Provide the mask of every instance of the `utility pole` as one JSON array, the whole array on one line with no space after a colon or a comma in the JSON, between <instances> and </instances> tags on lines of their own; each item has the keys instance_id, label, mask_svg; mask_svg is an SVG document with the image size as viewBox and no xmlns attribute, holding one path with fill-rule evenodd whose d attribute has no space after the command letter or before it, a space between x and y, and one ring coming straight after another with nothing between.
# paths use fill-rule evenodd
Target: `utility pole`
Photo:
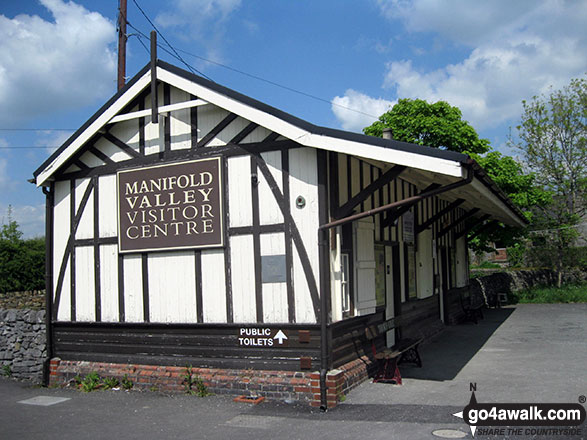
<instances>
[{"instance_id":1,"label":"utility pole","mask_svg":"<svg viewBox=\"0 0 587 440\"><path fill-rule=\"evenodd\" d=\"M127 0L119 0L120 2L119 8L118 27L119 32L118 39L118 90L124 87L125 83L126 67L126 45L127 37L126 33L127 15Z\"/></svg>"}]
</instances>

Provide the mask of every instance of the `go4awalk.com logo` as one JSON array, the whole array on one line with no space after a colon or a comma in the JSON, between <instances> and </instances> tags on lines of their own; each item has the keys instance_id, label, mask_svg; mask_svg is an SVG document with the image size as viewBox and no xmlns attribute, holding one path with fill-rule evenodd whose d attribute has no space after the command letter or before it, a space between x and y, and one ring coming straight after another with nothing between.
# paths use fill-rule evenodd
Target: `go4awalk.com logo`
<instances>
[{"instance_id":1,"label":"go4awalk.com logo","mask_svg":"<svg viewBox=\"0 0 587 440\"><path fill-rule=\"evenodd\" d=\"M517 435L546 436L550 438L557 436L580 436L584 433L580 427L586 419L586 411L581 403L585 403L585 396L579 396L579 403L479 403L475 397L476 384L469 385L472 393L469 403L462 411L452 415L463 419L470 427L472 435L478 434L483 435Z\"/></svg>"}]
</instances>

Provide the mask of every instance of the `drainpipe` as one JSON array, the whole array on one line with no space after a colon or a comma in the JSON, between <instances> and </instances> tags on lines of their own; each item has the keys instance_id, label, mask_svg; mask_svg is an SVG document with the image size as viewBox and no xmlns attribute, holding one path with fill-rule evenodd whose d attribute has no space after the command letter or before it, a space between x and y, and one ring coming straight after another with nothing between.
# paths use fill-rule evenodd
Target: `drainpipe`
<instances>
[{"instance_id":1,"label":"drainpipe","mask_svg":"<svg viewBox=\"0 0 587 440\"><path fill-rule=\"evenodd\" d=\"M470 158L464 166L467 168L467 177L463 180L398 201L391 203L360 213L356 214L321 225L318 229L318 238L319 250L322 252L327 252L327 231L332 228L363 218L371 216L384 211L408 205L414 204L424 199L441 194L471 183L474 176L473 162ZM321 322L321 361L320 380L321 410L326 411L327 407L327 395L326 378L328 367L327 332L327 309L326 311L328 286L321 282L320 290L321 308L320 316Z\"/></svg>"},{"instance_id":2,"label":"drainpipe","mask_svg":"<svg viewBox=\"0 0 587 440\"><path fill-rule=\"evenodd\" d=\"M51 321L52 323L52 307L53 275L52 253L53 245L53 212L54 198L53 183L50 188L43 187L42 190L46 197L46 214L45 237L45 245L46 249L45 254L45 314L46 336L46 346L47 358L44 363L43 370L43 381L46 386L49 385L50 373L49 369L50 361L53 356L53 339Z\"/></svg>"},{"instance_id":3,"label":"drainpipe","mask_svg":"<svg viewBox=\"0 0 587 440\"><path fill-rule=\"evenodd\" d=\"M328 317L327 304L327 292L329 292L328 280L325 276L321 276L320 295L320 324L321 334L320 338L321 342L321 356L320 383L321 403L320 408L322 411L326 411L328 406L327 401L327 394L326 379L328 368L328 348L327 321ZM319 255L321 256L328 255L328 230L319 228L318 233ZM324 266L329 270L329 265Z\"/></svg>"}]
</instances>

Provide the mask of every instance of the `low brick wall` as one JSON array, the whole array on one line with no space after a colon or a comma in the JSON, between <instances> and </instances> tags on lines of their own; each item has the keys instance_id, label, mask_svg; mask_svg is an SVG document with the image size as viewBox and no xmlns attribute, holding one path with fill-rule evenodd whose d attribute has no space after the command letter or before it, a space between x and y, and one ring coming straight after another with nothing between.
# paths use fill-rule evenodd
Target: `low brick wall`
<instances>
[{"instance_id":1,"label":"low brick wall","mask_svg":"<svg viewBox=\"0 0 587 440\"><path fill-rule=\"evenodd\" d=\"M258 370L233 370L202 368L193 367L191 373L200 377L210 392L217 394L256 396L263 396L269 400L292 400L305 402L314 407L321 406L320 391L320 372L301 372ZM184 378L186 373L185 367L109 363L63 360L55 358L50 361L50 376L49 385L67 385L73 383L74 377L78 375L82 377L92 372L97 372L102 378L114 377L120 380L125 376L134 383L134 389L147 390L155 388L160 391L169 392L185 392ZM330 371L327 376L327 399L329 408L335 407L342 397L353 388L368 378L368 371L372 362L365 357L348 363L335 370Z\"/></svg>"},{"instance_id":2,"label":"low brick wall","mask_svg":"<svg viewBox=\"0 0 587 440\"><path fill-rule=\"evenodd\" d=\"M0 310L0 364L7 367L14 378L31 380L35 383L43 383L43 365L47 356L46 347L45 310Z\"/></svg>"}]
</instances>

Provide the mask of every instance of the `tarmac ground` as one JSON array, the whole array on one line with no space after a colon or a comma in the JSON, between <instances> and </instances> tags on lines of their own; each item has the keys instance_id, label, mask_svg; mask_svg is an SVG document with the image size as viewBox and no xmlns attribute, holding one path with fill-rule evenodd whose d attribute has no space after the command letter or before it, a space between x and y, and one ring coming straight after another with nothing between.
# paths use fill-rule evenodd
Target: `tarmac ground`
<instances>
[{"instance_id":1,"label":"tarmac ground","mask_svg":"<svg viewBox=\"0 0 587 440\"><path fill-rule=\"evenodd\" d=\"M452 326L420 349L423 368L401 366L403 386L365 382L350 392L345 401L325 413L305 405L282 402L264 402L258 405L233 402L229 396L212 396L201 398L181 394L169 395L153 392L100 391L85 393L70 389L54 389L39 387L5 378L0 378L0 440L107 439L314 439L403 439L472 438L470 428L453 414L463 410L471 396L471 387L475 386L477 402L484 403L576 403L587 395L587 304L560 304L544 305L525 304L485 311L485 319L476 324ZM583 424L578 435L543 435L523 429L522 435L506 430L494 435L486 435L478 431L475 439L587 439L587 426ZM432 433L438 430L454 437L438 437Z\"/></svg>"}]
</instances>

